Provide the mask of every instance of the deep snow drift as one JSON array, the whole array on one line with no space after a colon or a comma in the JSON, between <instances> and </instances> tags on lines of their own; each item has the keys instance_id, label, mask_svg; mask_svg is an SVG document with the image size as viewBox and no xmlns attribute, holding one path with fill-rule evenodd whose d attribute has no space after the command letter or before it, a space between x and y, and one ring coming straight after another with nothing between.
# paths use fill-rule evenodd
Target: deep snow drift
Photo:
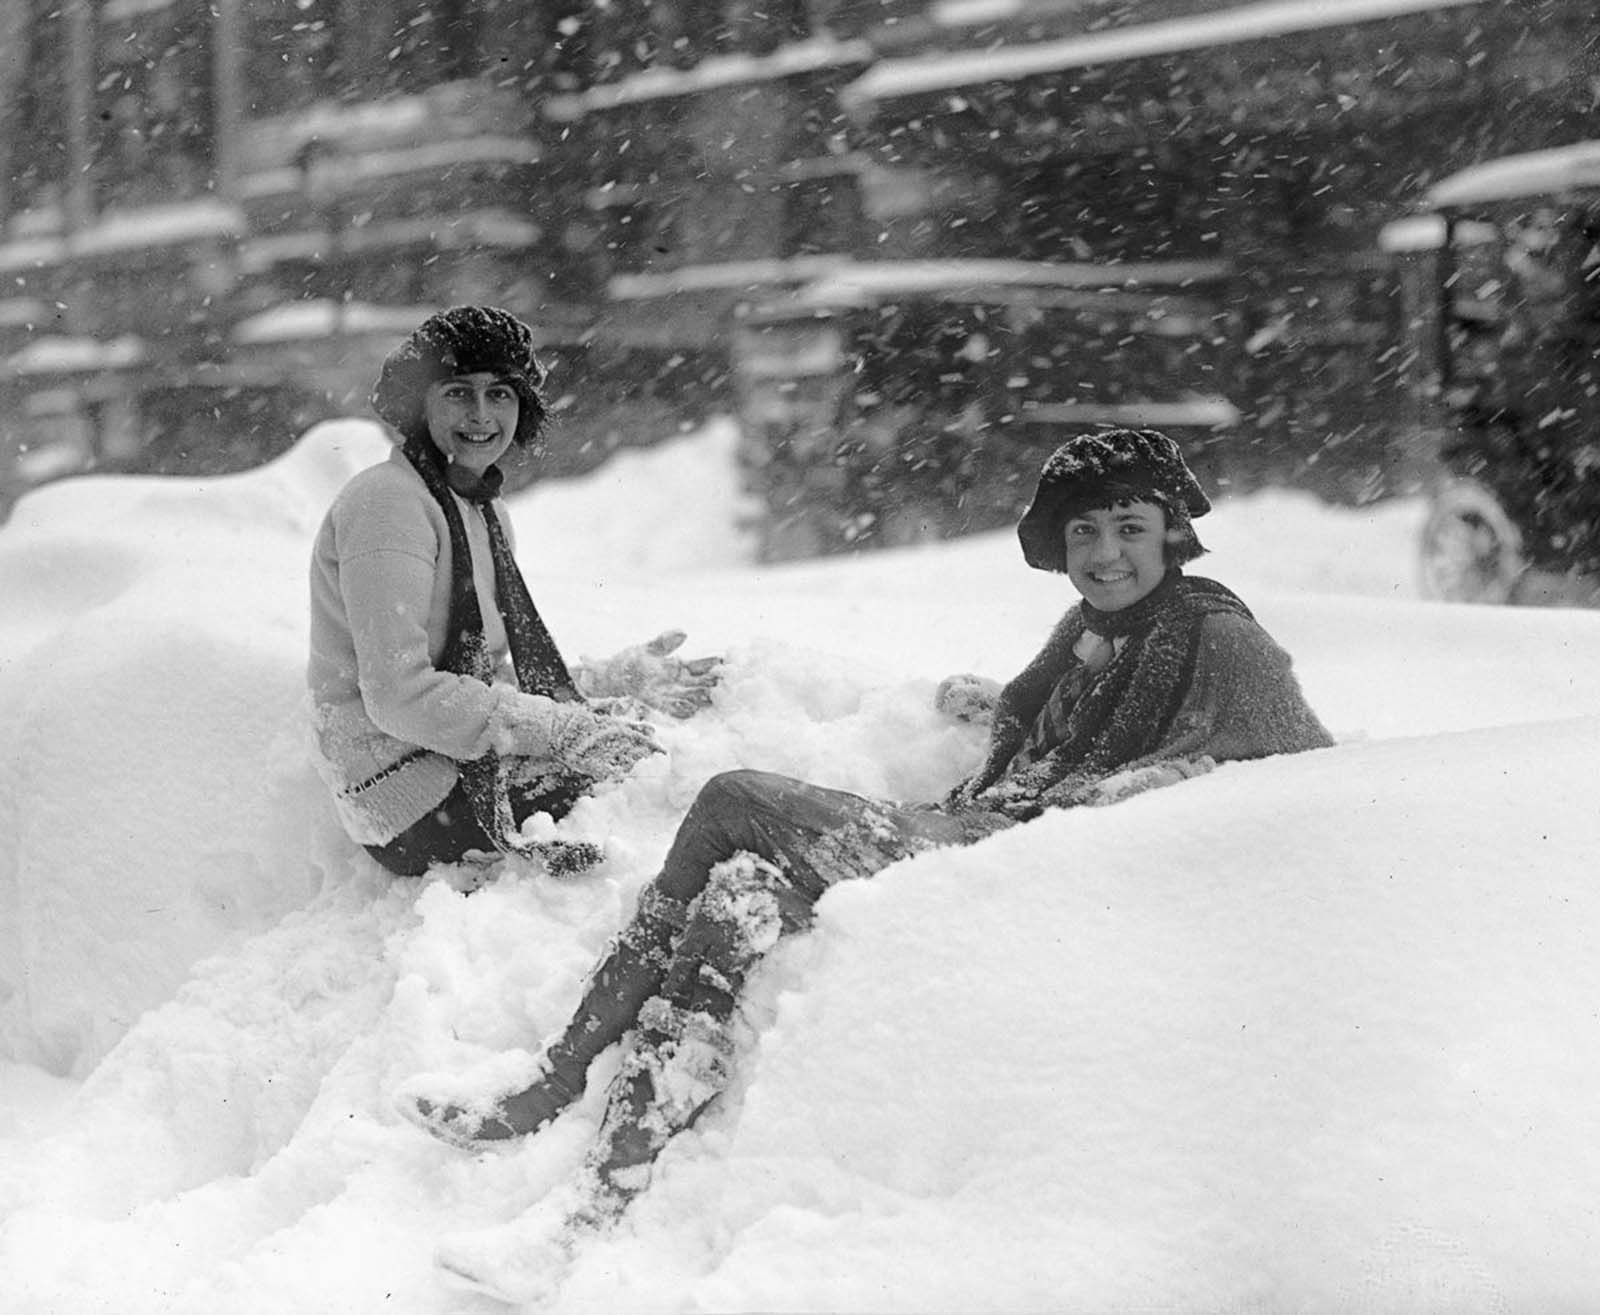
<instances>
[{"instance_id":1,"label":"deep snow drift","mask_svg":"<svg viewBox=\"0 0 1600 1315\"><path fill-rule=\"evenodd\" d=\"M784 947L753 982L736 1087L664 1157L655 1183L615 1235L584 1250L547 1301L562 1310L1578 1310L1600 1289L1594 1196L1600 1153L1591 1089L1600 1073L1593 777L1600 744L1600 614L1425 605L1409 586L1415 505L1345 513L1279 493L1224 504L1199 527L1214 553L1195 568L1234 585L1295 657L1307 694L1342 744L1323 753L1237 766L1112 808L1051 815L967 850L926 855L827 896L815 932ZM584 1103L536 1140L477 1158L436 1145L393 1116L392 1091L423 1070L512 1080L565 1010L706 776L746 764L896 798L931 797L975 761L980 739L931 712L934 682L957 669L1007 676L1029 657L1071 595L1063 580L1027 571L1010 536L779 570L746 566L727 429L622 458L587 479L526 494L512 507L530 585L568 655L603 653L675 625L729 662L713 711L660 729L669 751L562 824L608 849L601 870L563 883L515 868L469 899L443 881L390 881L341 839L306 758L300 721L305 559L318 517L343 478L384 451L370 427L324 426L273 467L211 482L87 479L39 490L0 532L0 980L0 1310L36 1313L462 1312L497 1308L444 1283L431 1262L436 1243L478 1257L530 1298L551 1278L529 1259L598 1118L604 1056Z\"/></svg>"}]
</instances>

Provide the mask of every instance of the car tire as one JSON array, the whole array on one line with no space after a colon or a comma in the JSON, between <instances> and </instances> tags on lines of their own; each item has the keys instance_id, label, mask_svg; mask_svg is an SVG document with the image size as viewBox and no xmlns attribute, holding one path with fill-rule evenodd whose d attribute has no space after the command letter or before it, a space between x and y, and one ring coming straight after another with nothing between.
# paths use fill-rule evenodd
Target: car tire
<instances>
[{"instance_id":1,"label":"car tire","mask_svg":"<svg viewBox=\"0 0 1600 1315\"><path fill-rule=\"evenodd\" d=\"M1527 565L1520 532L1494 493L1479 481L1464 478L1450 481L1435 491L1421 536L1420 559L1421 590L1425 597L1450 602L1501 604L1509 601Z\"/></svg>"}]
</instances>

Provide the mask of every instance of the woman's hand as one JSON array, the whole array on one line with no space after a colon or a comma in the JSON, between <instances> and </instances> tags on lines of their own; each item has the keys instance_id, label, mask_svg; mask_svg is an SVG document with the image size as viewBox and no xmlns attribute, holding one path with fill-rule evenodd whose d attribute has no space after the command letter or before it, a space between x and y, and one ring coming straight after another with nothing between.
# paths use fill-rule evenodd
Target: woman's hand
<instances>
[{"instance_id":1,"label":"woman's hand","mask_svg":"<svg viewBox=\"0 0 1600 1315\"><path fill-rule=\"evenodd\" d=\"M989 725L992 721L1002 688L998 681L972 673L961 673L945 677L936 688L934 703L936 711L955 720L981 725Z\"/></svg>"},{"instance_id":2,"label":"woman's hand","mask_svg":"<svg viewBox=\"0 0 1600 1315\"><path fill-rule=\"evenodd\" d=\"M581 716L569 718L551 741L552 755L574 771L598 780L621 779L641 760L662 751L649 724L596 713L584 708ZM559 704L559 708L576 708L581 705Z\"/></svg>"},{"instance_id":3,"label":"woman's hand","mask_svg":"<svg viewBox=\"0 0 1600 1315\"><path fill-rule=\"evenodd\" d=\"M1215 769L1217 764L1211 757L1204 755L1191 759L1166 759L1137 768L1127 769L1104 778L1087 787L1080 787L1078 796L1070 802L1098 806L1120 802L1137 794L1177 784ZM1044 797L1046 803L1050 802L1048 791Z\"/></svg>"},{"instance_id":4,"label":"woman's hand","mask_svg":"<svg viewBox=\"0 0 1600 1315\"><path fill-rule=\"evenodd\" d=\"M583 703L558 702L545 697L514 694L501 704L490 724L493 747L502 754L554 760L575 773L597 779L615 779L625 775L641 760L661 750L649 724L598 713Z\"/></svg>"},{"instance_id":5,"label":"woman's hand","mask_svg":"<svg viewBox=\"0 0 1600 1315\"><path fill-rule=\"evenodd\" d=\"M610 658L598 660L585 659L574 669L574 677L584 694L592 698L631 698L683 720L710 705L712 691L719 679L720 656L685 660L674 655L687 637L682 630L668 630L646 643L625 648Z\"/></svg>"}]
</instances>

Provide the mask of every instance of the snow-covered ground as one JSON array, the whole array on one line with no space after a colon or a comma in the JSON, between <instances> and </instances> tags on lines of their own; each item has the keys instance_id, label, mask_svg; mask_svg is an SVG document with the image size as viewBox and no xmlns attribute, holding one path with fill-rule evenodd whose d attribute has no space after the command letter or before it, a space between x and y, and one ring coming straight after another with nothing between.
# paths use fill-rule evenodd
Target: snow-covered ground
<instances>
[{"instance_id":1,"label":"snow-covered ground","mask_svg":"<svg viewBox=\"0 0 1600 1315\"><path fill-rule=\"evenodd\" d=\"M1242 765L1107 809L1054 814L965 850L929 854L828 894L815 932L784 947L753 981L737 1086L664 1156L656 1182L615 1234L584 1249L547 1304L570 1311L1584 1311L1599 1291L1600 890L1596 883L1600 612L1459 608L1418 602L1410 581L1416 505L1339 512L1278 492L1225 503L1199 527L1214 553L1197 567L1236 587L1295 657L1308 695L1342 743L1326 752ZM210 482L86 479L36 491L0 534L0 1311L68 1315L440 1315L498 1308L443 1281L431 1260L437 1243L478 1258L529 1297L552 1276L531 1262L545 1217L594 1131L605 1056L583 1104L537 1139L477 1158L434 1143L395 1118L391 1093L420 1071L514 1075L564 1012L703 779L733 765L759 766L877 795L932 797L975 761L979 739L930 710L934 682L954 670L1010 675L1071 599L1064 580L1027 571L1010 536L775 569L748 566L726 428L621 458L589 478L526 494L512 508L533 592L569 654L601 654L674 625L729 662L713 711L660 729L671 753L577 810L563 828L607 847L602 869L562 883L517 869L468 898L443 881L390 881L342 839L306 759L301 723L305 555L319 515L346 474L382 455L376 431L354 422L321 428L273 467Z\"/></svg>"}]
</instances>

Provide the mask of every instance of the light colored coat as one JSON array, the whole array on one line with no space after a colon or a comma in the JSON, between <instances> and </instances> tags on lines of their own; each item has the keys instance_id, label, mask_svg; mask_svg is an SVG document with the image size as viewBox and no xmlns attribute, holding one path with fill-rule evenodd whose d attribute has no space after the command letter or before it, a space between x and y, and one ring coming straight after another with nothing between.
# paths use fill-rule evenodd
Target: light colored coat
<instances>
[{"instance_id":1,"label":"light colored coat","mask_svg":"<svg viewBox=\"0 0 1600 1315\"><path fill-rule=\"evenodd\" d=\"M358 844L387 844L442 801L458 780L457 762L477 759L491 747L493 729L517 695L505 629L497 601L487 532L481 509L457 497L470 546L486 641L498 674L492 685L444 670L438 665L445 647L451 592L452 552L445 514L398 447L387 461L357 474L338 495L316 535L310 569L310 656L307 673L322 774L332 790L344 827ZM509 519L497 502L501 523L509 528Z\"/></svg>"}]
</instances>

